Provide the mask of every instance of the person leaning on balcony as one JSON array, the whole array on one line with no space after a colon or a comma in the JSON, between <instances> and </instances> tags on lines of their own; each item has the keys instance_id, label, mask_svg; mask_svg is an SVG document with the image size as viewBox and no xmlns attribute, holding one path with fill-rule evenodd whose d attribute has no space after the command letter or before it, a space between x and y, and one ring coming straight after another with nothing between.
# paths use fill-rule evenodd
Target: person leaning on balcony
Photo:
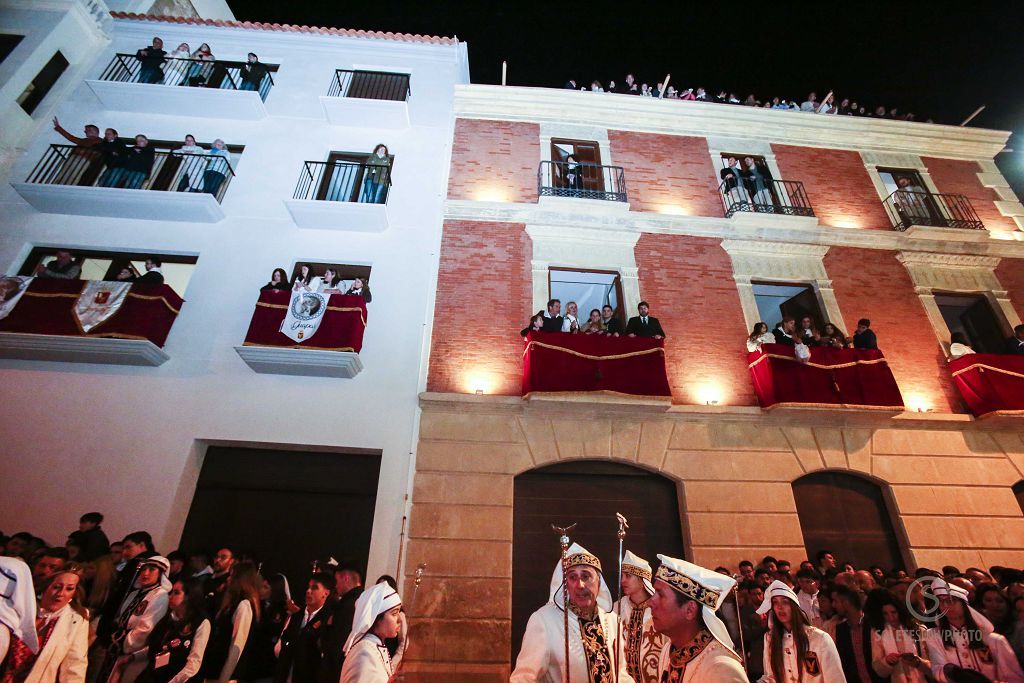
<instances>
[{"instance_id":1,"label":"person leaning on balcony","mask_svg":"<svg viewBox=\"0 0 1024 683\"><path fill-rule=\"evenodd\" d=\"M571 300L566 306L566 314L563 319L561 331L567 333L579 333L578 304Z\"/></svg>"},{"instance_id":2,"label":"person leaning on balcony","mask_svg":"<svg viewBox=\"0 0 1024 683\"><path fill-rule=\"evenodd\" d=\"M725 191L730 192L737 189L744 174L735 157L731 157L726 158L727 166L720 170L720 178L725 182Z\"/></svg>"},{"instance_id":3,"label":"person leaning on balcony","mask_svg":"<svg viewBox=\"0 0 1024 683\"><path fill-rule=\"evenodd\" d=\"M852 344L855 349L877 350L877 342L877 338L873 330L870 329L870 319L863 318L858 321L857 328L853 336Z\"/></svg>"},{"instance_id":4,"label":"person leaning on balcony","mask_svg":"<svg viewBox=\"0 0 1024 683\"><path fill-rule=\"evenodd\" d=\"M207 80L212 72L213 67L212 63L215 59L210 47L207 43L203 43L189 56L193 62L189 67L181 84L196 87L206 85Z\"/></svg>"},{"instance_id":5,"label":"person leaning on balcony","mask_svg":"<svg viewBox=\"0 0 1024 683\"><path fill-rule=\"evenodd\" d=\"M286 291L292 289L288 282L288 277L286 271L282 268L275 268L272 273L272 276L269 282L261 288L261 291L276 290Z\"/></svg>"},{"instance_id":6,"label":"person leaning on balcony","mask_svg":"<svg viewBox=\"0 0 1024 683\"><path fill-rule=\"evenodd\" d=\"M161 259L155 256L151 256L146 259L144 266L147 272L135 281L137 284L150 285L160 285L164 284L164 276L162 273L162 263Z\"/></svg>"},{"instance_id":7,"label":"person leaning on balcony","mask_svg":"<svg viewBox=\"0 0 1024 683\"><path fill-rule=\"evenodd\" d=\"M956 332L951 335L950 354L951 358L955 359L967 355L976 353L971 347L969 341L964 333L960 332Z\"/></svg>"},{"instance_id":8,"label":"person leaning on balcony","mask_svg":"<svg viewBox=\"0 0 1024 683\"><path fill-rule=\"evenodd\" d=\"M72 280L79 279L81 271L81 267L73 258L71 252L64 250L60 250L55 253L55 259L44 265L40 263L35 270L34 275L38 277L57 279L67 279Z\"/></svg>"},{"instance_id":9,"label":"person leaning on balcony","mask_svg":"<svg viewBox=\"0 0 1024 683\"><path fill-rule=\"evenodd\" d=\"M168 58L173 59L189 59L191 55L191 49L188 43L182 42L176 49L169 53Z\"/></svg>"},{"instance_id":10,"label":"person leaning on balcony","mask_svg":"<svg viewBox=\"0 0 1024 683\"><path fill-rule=\"evenodd\" d=\"M744 166L743 173L746 187L749 194L754 197L755 203L765 205L773 205L770 189L773 178L768 168L758 166L754 159L749 156L744 158Z\"/></svg>"},{"instance_id":11,"label":"person leaning on balcony","mask_svg":"<svg viewBox=\"0 0 1024 683\"><path fill-rule=\"evenodd\" d=\"M208 158L206 169L203 175L203 192L216 196L226 177L229 167L228 159L229 155L224 140L217 138L213 143L208 153Z\"/></svg>"},{"instance_id":12,"label":"person leaning on balcony","mask_svg":"<svg viewBox=\"0 0 1024 683\"><path fill-rule=\"evenodd\" d=\"M101 158L93 149L103 141L98 127L94 124L85 124L84 129L84 138L74 136L61 126L58 119L53 117L53 126L55 131L75 146L67 163L63 165L55 180L56 184L73 184L77 181L78 185L91 185L99 173Z\"/></svg>"},{"instance_id":13,"label":"person leaning on balcony","mask_svg":"<svg viewBox=\"0 0 1024 683\"><path fill-rule=\"evenodd\" d=\"M161 84L164 78L164 73L161 67L166 60L167 53L163 49L163 42L160 37L154 37L151 46L137 50L136 57L140 63L139 83L150 84Z\"/></svg>"},{"instance_id":14,"label":"person leaning on balcony","mask_svg":"<svg viewBox=\"0 0 1024 683\"><path fill-rule=\"evenodd\" d=\"M369 303L373 300L368 285L364 279L360 277L355 277L352 284L345 293L347 295L364 297L365 302Z\"/></svg>"},{"instance_id":15,"label":"person leaning on balcony","mask_svg":"<svg viewBox=\"0 0 1024 683\"><path fill-rule=\"evenodd\" d=\"M176 191L183 192L200 191L193 188L191 184L193 175L198 175L197 170L200 165L206 163L198 157L206 155L206 150L198 145L193 135L186 134L183 145L172 153L172 156L165 161L164 169L168 169L168 164L176 164L175 169L184 165L185 169L181 174ZM163 175L163 169L160 174Z\"/></svg>"},{"instance_id":16,"label":"person leaning on balcony","mask_svg":"<svg viewBox=\"0 0 1024 683\"><path fill-rule=\"evenodd\" d=\"M561 332L563 326L564 318L561 314L561 303L559 299L550 299L547 304L547 310L543 313L544 317L543 331L548 332Z\"/></svg>"},{"instance_id":17,"label":"person leaning on balcony","mask_svg":"<svg viewBox=\"0 0 1024 683\"><path fill-rule=\"evenodd\" d=\"M120 172L120 168L124 161L128 151L126 145L120 140L117 130L112 128L107 128L104 132L104 139L94 148L100 155L105 168L98 181L97 185L101 187L114 187L125 177Z\"/></svg>"},{"instance_id":18,"label":"person leaning on balcony","mask_svg":"<svg viewBox=\"0 0 1024 683\"><path fill-rule=\"evenodd\" d=\"M1024 355L1024 323L1014 327L1014 335L1007 339L1004 346L1004 353L1015 355Z\"/></svg>"},{"instance_id":19,"label":"person leaning on balcony","mask_svg":"<svg viewBox=\"0 0 1024 683\"><path fill-rule=\"evenodd\" d=\"M834 325L830 323L826 323L822 328L822 332L818 341L818 345L837 348L845 348L847 345L847 340L841 331Z\"/></svg>"},{"instance_id":20,"label":"person leaning on balcony","mask_svg":"<svg viewBox=\"0 0 1024 683\"><path fill-rule=\"evenodd\" d=\"M125 180L124 187L130 189L140 189L144 181L149 177L155 161L155 150L149 146L149 139L144 135L140 134L135 137L135 145L128 149L122 161L120 168L116 169L121 174L115 174L119 181L122 176Z\"/></svg>"},{"instance_id":21,"label":"person leaning on balcony","mask_svg":"<svg viewBox=\"0 0 1024 683\"><path fill-rule=\"evenodd\" d=\"M582 169L576 158L572 153L566 157L564 169L562 176L563 186L568 189L578 190L582 190Z\"/></svg>"},{"instance_id":22,"label":"person leaning on balcony","mask_svg":"<svg viewBox=\"0 0 1024 683\"><path fill-rule=\"evenodd\" d=\"M263 80L268 72L268 68L263 63L259 62L258 57L255 53L250 52L247 56L247 62L240 70L240 81L239 90L250 91L259 91Z\"/></svg>"},{"instance_id":23,"label":"person leaning on balcony","mask_svg":"<svg viewBox=\"0 0 1024 683\"><path fill-rule=\"evenodd\" d=\"M588 321L579 330L584 334L601 334L605 333L606 329L601 316L601 311L598 309L592 309L590 313Z\"/></svg>"},{"instance_id":24,"label":"person leaning on balcony","mask_svg":"<svg viewBox=\"0 0 1024 683\"><path fill-rule=\"evenodd\" d=\"M615 316L615 312L611 305L605 304L602 308L602 320L604 327L604 332L612 336L619 336L623 331L622 323L620 319Z\"/></svg>"},{"instance_id":25,"label":"person leaning on balcony","mask_svg":"<svg viewBox=\"0 0 1024 683\"><path fill-rule=\"evenodd\" d=\"M763 344L772 344L777 343L775 335L769 332L766 322L757 322L746 341L746 347L749 353L760 350Z\"/></svg>"},{"instance_id":26,"label":"person leaning on balcony","mask_svg":"<svg viewBox=\"0 0 1024 683\"><path fill-rule=\"evenodd\" d=\"M543 331L545 320L544 311L539 311L533 315L529 325L521 331L521 336L525 337L530 333Z\"/></svg>"},{"instance_id":27,"label":"person leaning on balcony","mask_svg":"<svg viewBox=\"0 0 1024 683\"><path fill-rule=\"evenodd\" d=\"M390 158L388 149L385 144L381 143L375 147L373 152L366 160L362 195L360 202L378 204L383 203L385 189L390 183Z\"/></svg>"},{"instance_id":28,"label":"person leaning on balcony","mask_svg":"<svg viewBox=\"0 0 1024 683\"><path fill-rule=\"evenodd\" d=\"M785 316L772 332L775 340L774 343L792 347L796 345L798 339L798 335L796 329L796 320L790 316Z\"/></svg>"},{"instance_id":29,"label":"person leaning on balcony","mask_svg":"<svg viewBox=\"0 0 1024 683\"><path fill-rule=\"evenodd\" d=\"M306 291L311 291L311 283L314 278L311 267L307 264L301 264L296 275L295 276L292 281L292 289L295 291L305 290Z\"/></svg>"},{"instance_id":30,"label":"person leaning on balcony","mask_svg":"<svg viewBox=\"0 0 1024 683\"><path fill-rule=\"evenodd\" d=\"M638 311L639 315L633 317L628 321L625 332L629 337L645 337L657 339L661 339L666 336L657 318L649 315L649 304L645 301L641 301L638 305Z\"/></svg>"}]
</instances>

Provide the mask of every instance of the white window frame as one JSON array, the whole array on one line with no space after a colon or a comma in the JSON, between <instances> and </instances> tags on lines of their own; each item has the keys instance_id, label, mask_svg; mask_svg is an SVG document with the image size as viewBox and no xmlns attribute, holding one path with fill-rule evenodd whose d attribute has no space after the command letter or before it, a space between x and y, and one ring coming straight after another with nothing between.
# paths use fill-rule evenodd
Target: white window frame
<instances>
[{"instance_id":1,"label":"white window frame","mask_svg":"<svg viewBox=\"0 0 1024 683\"><path fill-rule=\"evenodd\" d=\"M878 168L900 168L912 170L919 174L927 192L935 194L940 193L921 158L916 155L885 152L860 152L862 159L881 201L887 199L891 193L882 181Z\"/></svg>"}]
</instances>

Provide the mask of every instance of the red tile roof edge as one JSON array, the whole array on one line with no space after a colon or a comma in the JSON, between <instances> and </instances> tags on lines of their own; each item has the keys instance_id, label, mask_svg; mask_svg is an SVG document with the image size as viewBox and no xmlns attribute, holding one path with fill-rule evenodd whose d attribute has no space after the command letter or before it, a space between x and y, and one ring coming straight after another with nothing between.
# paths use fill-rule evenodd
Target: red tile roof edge
<instances>
[{"instance_id":1,"label":"red tile roof edge","mask_svg":"<svg viewBox=\"0 0 1024 683\"><path fill-rule=\"evenodd\" d=\"M155 21L183 24L239 28L258 30L316 34L363 38L392 40L406 42L426 43L444 45L458 45L457 38L442 37L400 33L346 29L244 21L232 21L213 19L152 15L127 12L111 11L110 15L116 19Z\"/></svg>"}]
</instances>

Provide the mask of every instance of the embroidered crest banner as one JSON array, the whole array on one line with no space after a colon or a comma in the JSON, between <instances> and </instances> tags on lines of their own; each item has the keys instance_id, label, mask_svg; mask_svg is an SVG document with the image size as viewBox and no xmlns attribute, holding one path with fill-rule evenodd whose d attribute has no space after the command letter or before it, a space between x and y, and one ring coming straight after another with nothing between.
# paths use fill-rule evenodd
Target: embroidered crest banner
<instances>
[{"instance_id":1,"label":"embroidered crest banner","mask_svg":"<svg viewBox=\"0 0 1024 683\"><path fill-rule=\"evenodd\" d=\"M12 311L34 278L30 276L11 276L7 277L0 277L0 319L6 318L8 314Z\"/></svg>"},{"instance_id":2,"label":"embroidered crest banner","mask_svg":"<svg viewBox=\"0 0 1024 683\"><path fill-rule=\"evenodd\" d=\"M131 282L97 281L87 281L80 294L74 306L74 314L83 331L87 333L116 314L124 302L131 287Z\"/></svg>"},{"instance_id":3,"label":"embroidered crest banner","mask_svg":"<svg viewBox=\"0 0 1024 683\"><path fill-rule=\"evenodd\" d=\"M308 340L315 334L327 310L328 296L314 291L303 291L299 290L292 293L287 312L280 329L281 333L298 343Z\"/></svg>"}]
</instances>

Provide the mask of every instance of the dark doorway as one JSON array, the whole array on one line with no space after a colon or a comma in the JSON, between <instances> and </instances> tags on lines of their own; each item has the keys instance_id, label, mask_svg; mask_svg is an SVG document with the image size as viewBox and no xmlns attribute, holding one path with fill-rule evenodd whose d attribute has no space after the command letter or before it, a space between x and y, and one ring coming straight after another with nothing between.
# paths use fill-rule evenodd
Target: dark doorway
<instances>
[{"instance_id":1,"label":"dark doorway","mask_svg":"<svg viewBox=\"0 0 1024 683\"><path fill-rule=\"evenodd\" d=\"M551 139L551 160L558 163L554 164L556 177L554 179L556 187L570 187L571 183L563 176L569 169L568 163L570 155L580 166L581 182L579 188L585 191L596 192L603 192L605 187L603 172L600 167L601 163L600 147L598 142L562 139Z\"/></svg>"},{"instance_id":2,"label":"dark doorway","mask_svg":"<svg viewBox=\"0 0 1024 683\"><path fill-rule=\"evenodd\" d=\"M656 565L658 553L684 558L681 518L676 483L658 474L632 466L604 461L579 461L548 466L521 474L515 478L513 515L512 662L517 657L529 615L549 601L548 591L552 572L560 557L557 536L551 529L552 522L564 527L574 522L578 525L570 536L601 559L604 575L614 598L617 594L618 550L616 512L623 514L630 521L625 547Z\"/></svg>"},{"instance_id":3,"label":"dark doorway","mask_svg":"<svg viewBox=\"0 0 1024 683\"><path fill-rule=\"evenodd\" d=\"M906 568L892 521L893 517L881 486L864 478L842 472L825 471L808 474L794 481L792 485L801 528L808 557L813 558L819 550L827 549L833 553L839 562L852 562L858 569L877 564L887 569Z\"/></svg>"},{"instance_id":4,"label":"dark doorway","mask_svg":"<svg viewBox=\"0 0 1024 683\"><path fill-rule=\"evenodd\" d=\"M830 322L823 316L818 298L814 288L806 284L790 284L753 282L753 291L758 310L762 321L767 323L771 329L785 317L792 317L799 322L805 316L811 317L817 330L821 330L825 322Z\"/></svg>"},{"instance_id":5,"label":"dark doorway","mask_svg":"<svg viewBox=\"0 0 1024 683\"><path fill-rule=\"evenodd\" d=\"M972 348L978 353L1001 353L1006 335L986 296L979 294L974 295L946 294L935 293L935 300L949 329L950 334L961 333L966 336Z\"/></svg>"},{"instance_id":6,"label":"dark doorway","mask_svg":"<svg viewBox=\"0 0 1024 683\"><path fill-rule=\"evenodd\" d=\"M4 61L24 38L22 35L12 34L0 33L0 64Z\"/></svg>"},{"instance_id":7,"label":"dark doorway","mask_svg":"<svg viewBox=\"0 0 1024 683\"><path fill-rule=\"evenodd\" d=\"M301 596L314 559L324 560L330 557L353 563L365 573L372 530L380 462L380 453L323 453L210 446L207 451L180 544L185 552L204 549L214 552L220 547L229 546L237 553L245 553L263 563L264 572L282 572L288 577L294 595Z\"/></svg>"},{"instance_id":8,"label":"dark doorway","mask_svg":"<svg viewBox=\"0 0 1024 683\"><path fill-rule=\"evenodd\" d=\"M57 51L18 98L18 103L27 114L31 115L70 64L62 53Z\"/></svg>"}]
</instances>

